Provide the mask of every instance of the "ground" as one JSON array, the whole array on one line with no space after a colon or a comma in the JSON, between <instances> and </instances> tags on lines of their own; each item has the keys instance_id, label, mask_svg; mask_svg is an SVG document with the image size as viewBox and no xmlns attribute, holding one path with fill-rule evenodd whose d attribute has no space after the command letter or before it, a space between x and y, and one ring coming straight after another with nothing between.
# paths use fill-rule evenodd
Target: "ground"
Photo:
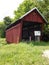
<instances>
[{"instance_id":1,"label":"ground","mask_svg":"<svg viewBox=\"0 0 49 65\"><path fill-rule=\"evenodd\" d=\"M7 44L6 40L5 42L6 39L0 39L0 65L49 65L49 59L46 57L42 56L44 51L47 50L49 50L49 42L32 42L34 41L30 42L21 42L18 44Z\"/></svg>"}]
</instances>

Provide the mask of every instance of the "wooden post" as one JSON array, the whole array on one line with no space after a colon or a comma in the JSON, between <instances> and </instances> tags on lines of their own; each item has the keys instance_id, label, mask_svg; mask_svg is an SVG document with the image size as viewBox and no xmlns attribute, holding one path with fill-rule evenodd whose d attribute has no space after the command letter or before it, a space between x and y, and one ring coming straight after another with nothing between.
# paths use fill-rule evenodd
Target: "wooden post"
<instances>
[{"instance_id":1,"label":"wooden post","mask_svg":"<svg viewBox=\"0 0 49 65\"><path fill-rule=\"evenodd\" d=\"M29 40L31 41L31 36L29 36Z\"/></svg>"}]
</instances>

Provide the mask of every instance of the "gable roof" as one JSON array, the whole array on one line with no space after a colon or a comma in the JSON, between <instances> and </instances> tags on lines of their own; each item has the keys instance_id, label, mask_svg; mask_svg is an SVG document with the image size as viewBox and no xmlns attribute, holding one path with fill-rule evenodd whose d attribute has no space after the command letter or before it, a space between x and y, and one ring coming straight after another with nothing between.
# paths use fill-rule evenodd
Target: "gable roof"
<instances>
[{"instance_id":1,"label":"gable roof","mask_svg":"<svg viewBox=\"0 0 49 65\"><path fill-rule=\"evenodd\" d=\"M28 12L19 18L20 19L21 19L30 13L35 10L39 13L46 23L47 23L47 20L45 18L36 7L32 9Z\"/></svg>"},{"instance_id":2,"label":"gable roof","mask_svg":"<svg viewBox=\"0 0 49 65\"><path fill-rule=\"evenodd\" d=\"M36 10L44 20L46 24L47 23L48 23L44 16L41 14L39 10L35 7L35 8L32 9L28 12L22 16L16 21L8 26L6 29L6 30L14 26L20 22L19 20L23 20L21 19L23 18L27 15L31 13L32 11Z\"/></svg>"}]
</instances>

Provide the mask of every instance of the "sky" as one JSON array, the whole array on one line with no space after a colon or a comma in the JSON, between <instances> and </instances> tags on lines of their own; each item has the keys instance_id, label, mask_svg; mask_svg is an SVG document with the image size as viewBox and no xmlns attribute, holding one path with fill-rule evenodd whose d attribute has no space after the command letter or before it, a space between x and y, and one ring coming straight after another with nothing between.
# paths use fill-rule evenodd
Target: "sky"
<instances>
[{"instance_id":1,"label":"sky","mask_svg":"<svg viewBox=\"0 0 49 65\"><path fill-rule=\"evenodd\" d=\"M4 17L9 16L12 18L14 17L14 10L18 10L17 9L19 5L20 4L24 1L22 0L0 0L0 21L3 20Z\"/></svg>"}]
</instances>

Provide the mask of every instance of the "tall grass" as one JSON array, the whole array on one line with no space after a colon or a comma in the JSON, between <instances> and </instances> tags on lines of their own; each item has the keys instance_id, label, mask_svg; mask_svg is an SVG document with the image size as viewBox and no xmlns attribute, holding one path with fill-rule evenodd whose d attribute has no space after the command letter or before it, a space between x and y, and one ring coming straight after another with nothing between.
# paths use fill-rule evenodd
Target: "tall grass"
<instances>
[{"instance_id":1,"label":"tall grass","mask_svg":"<svg viewBox=\"0 0 49 65\"><path fill-rule=\"evenodd\" d=\"M7 45L6 39L4 38L0 38L0 46Z\"/></svg>"},{"instance_id":2,"label":"tall grass","mask_svg":"<svg viewBox=\"0 0 49 65\"><path fill-rule=\"evenodd\" d=\"M49 65L49 59L47 58L42 57L42 54L45 49L49 49L49 41L48 43L44 42L32 42L34 41L30 42L21 42L17 44L8 44L10 45L6 44L5 38L3 43L2 41L3 41L2 39L1 44L3 44L0 48L0 65ZM0 40L1 40L1 39L0 38ZM4 43L5 43L5 44L4 45Z\"/></svg>"}]
</instances>

